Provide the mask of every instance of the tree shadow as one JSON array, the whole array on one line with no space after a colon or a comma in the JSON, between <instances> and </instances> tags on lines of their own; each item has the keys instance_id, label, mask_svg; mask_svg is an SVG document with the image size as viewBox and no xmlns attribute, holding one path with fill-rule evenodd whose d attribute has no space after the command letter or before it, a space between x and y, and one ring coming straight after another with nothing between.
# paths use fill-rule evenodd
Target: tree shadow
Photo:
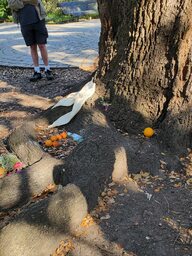
<instances>
[{"instance_id":1,"label":"tree shadow","mask_svg":"<svg viewBox=\"0 0 192 256\"><path fill-rule=\"evenodd\" d=\"M154 172L154 168L158 173L159 169L159 163L153 163L158 160L157 154L162 154L155 142L151 147L151 141L144 138L137 138L139 142L133 137L124 137L120 134L111 126L107 122L99 111L91 110L87 110L86 105L65 129L78 133L83 131L84 141L77 146L71 155L66 158L63 164L54 166L50 173L55 184L62 185L66 190L68 183L79 188L88 205L89 212L93 210L97 205L99 196L104 190L107 184L111 183L115 164L117 160L116 152L122 147L126 150L126 165L129 173L139 171L146 167L150 167L150 171ZM8 235L13 225L21 225L20 235L27 237L33 234L33 230L42 235L42 242L49 243L53 236L55 237L54 244L52 242L52 251L56 243L59 243L67 235L75 237L70 225L71 221L83 212L85 213L85 205L74 198L66 208L65 200L62 194L58 194L57 200L52 196L26 208L7 229ZM93 241L89 242L89 236L79 239L77 243L81 243L86 244L90 251L96 249L98 255L108 255L105 251L97 248L97 239ZM46 118L50 124L67 110L61 107L53 110L52 114L47 110L42 118ZM123 244L127 242L126 238L116 239L114 235L114 228L107 230L101 223L102 236L106 236L111 241L121 241ZM115 220L116 216L111 215L110 223L117 223L121 226L121 221L127 220L125 211L119 221ZM135 193L134 200L140 200L144 197L143 204L148 202L144 193ZM21 246L27 250L28 244L27 239L23 239ZM30 170L26 174L31 185ZM126 248L130 250L135 250L136 243L131 247ZM146 153L149 156L143 164L142 160L146 157ZM23 223L28 228L23 230L22 227ZM136 217L129 222L129 224L133 221L137 221ZM68 192L66 198L71 198ZM39 184L43 178L39 177ZM103 239L99 246L104 244ZM128 204L126 210L130 209ZM70 211L72 205L74 210ZM101 119L97 117L101 114ZM38 171L42 172L41 167ZM133 206L132 211L136 210ZM141 164L137 166L140 160ZM123 211L122 207L119 212ZM50 216L50 208L52 209ZM97 116L96 122L94 121ZM54 202L56 205L54 208ZM100 239L100 236L96 238Z\"/></svg>"}]
</instances>

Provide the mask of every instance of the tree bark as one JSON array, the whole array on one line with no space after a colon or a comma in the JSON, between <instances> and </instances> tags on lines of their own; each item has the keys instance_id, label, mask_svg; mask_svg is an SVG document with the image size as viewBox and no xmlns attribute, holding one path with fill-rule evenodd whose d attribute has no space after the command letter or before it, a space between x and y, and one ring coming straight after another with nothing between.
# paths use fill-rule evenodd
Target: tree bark
<instances>
[{"instance_id":1,"label":"tree bark","mask_svg":"<svg viewBox=\"0 0 192 256\"><path fill-rule=\"evenodd\" d=\"M149 126L156 128L160 128L160 136L168 146L173 147L180 152L181 146L190 147L192 144L192 79L192 23L191 19L192 11L192 2L189 0L163 0L147 1L143 0L133 1L106 1L98 0L99 11L101 20L101 34L99 48L99 53L100 57L98 75L99 80L106 85L112 105L110 112L110 118L115 121L117 126L131 133L138 133L142 131L144 127Z\"/></svg>"}]
</instances>

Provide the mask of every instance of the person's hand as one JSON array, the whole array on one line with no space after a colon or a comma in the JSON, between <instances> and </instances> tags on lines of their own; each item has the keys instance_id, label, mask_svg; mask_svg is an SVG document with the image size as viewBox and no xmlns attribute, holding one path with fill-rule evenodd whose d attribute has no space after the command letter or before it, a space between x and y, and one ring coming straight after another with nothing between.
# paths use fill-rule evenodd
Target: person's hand
<instances>
[{"instance_id":1,"label":"person's hand","mask_svg":"<svg viewBox=\"0 0 192 256\"><path fill-rule=\"evenodd\" d=\"M38 5L38 0L23 0L24 5L27 4Z\"/></svg>"}]
</instances>

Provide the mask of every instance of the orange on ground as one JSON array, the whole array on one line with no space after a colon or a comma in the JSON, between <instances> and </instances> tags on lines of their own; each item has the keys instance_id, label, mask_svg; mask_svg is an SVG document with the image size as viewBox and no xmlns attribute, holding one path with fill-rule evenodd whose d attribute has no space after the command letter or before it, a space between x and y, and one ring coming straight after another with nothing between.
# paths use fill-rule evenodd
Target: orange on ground
<instances>
[{"instance_id":1,"label":"orange on ground","mask_svg":"<svg viewBox=\"0 0 192 256\"><path fill-rule=\"evenodd\" d=\"M2 167L0 167L0 177L4 176L6 173L6 169Z\"/></svg>"},{"instance_id":2,"label":"orange on ground","mask_svg":"<svg viewBox=\"0 0 192 256\"><path fill-rule=\"evenodd\" d=\"M149 138L153 136L154 135L154 131L151 127L147 127L146 129L145 127L143 134L144 132L144 136Z\"/></svg>"},{"instance_id":3,"label":"orange on ground","mask_svg":"<svg viewBox=\"0 0 192 256\"><path fill-rule=\"evenodd\" d=\"M67 132L65 131L60 134L61 135L63 139L67 138Z\"/></svg>"},{"instance_id":4,"label":"orange on ground","mask_svg":"<svg viewBox=\"0 0 192 256\"><path fill-rule=\"evenodd\" d=\"M51 142L52 141L56 141L58 139L56 135L54 135L50 137Z\"/></svg>"},{"instance_id":5,"label":"orange on ground","mask_svg":"<svg viewBox=\"0 0 192 256\"><path fill-rule=\"evenodd\" d=\"M57 141L53 141L55 142L52 142L52 146L55 147L61 146L59 145L61 144Z\"/></svg>"},{"instance_id":6,"label":"orange on ground","mask_svg":"<svg viewBox=\"0 0 192 256\"><path fill-rule=\"evenodd\" d=\"M57 139L60 140L63 138L59 133L57 136L56 134Z\"/></svg>"},{"instance_id":7,"label":"orange on ground","mask_svg":"<svg viewBox=\"0 0 192 256\"><path fill-rule=\"evenodd\" d=\"M46 140L44 143L46 147L51 147L53 143L51 140Z\"/></svg>"}]
</instances>

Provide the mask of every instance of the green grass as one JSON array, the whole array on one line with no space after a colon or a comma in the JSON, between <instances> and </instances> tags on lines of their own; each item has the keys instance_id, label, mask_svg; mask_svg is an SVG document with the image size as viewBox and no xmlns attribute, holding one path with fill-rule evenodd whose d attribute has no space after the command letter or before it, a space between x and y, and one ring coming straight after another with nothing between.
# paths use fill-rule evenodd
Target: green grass
<instances>
[{"instance_id":1,"label":"green grass","mask_svg":"<svg viewBox=\"0 0 192 256\"><path fill-rule=\"evenodd\" d=\"M75 21L75 17L68 15L63 15L65 14L60 15L53 13L49 13L51 14L48 14L46 19L47 23L54 24L64 23L69 22Z\"/></svg>"},{"instance_id":2,"label":"green grass","mask_svg":"<svg viewBox=\"0 0 192 256\"><path fill-rule=\"evenodd\" d=\"M99 18L99 15L94 14L90 15L80 16L82 17L77 17L70 15L64 15L63 13L57 12L59 13L50 13L48 14L46 19L49 24L57 24L71 22L77 21L83 19L92 19Z\"/></svg>"},{"instance_id":3,"label":"green grass","mask_svg":"<svg viewBox=\"0 0 192 256\"><path fill-rule=\"evenodd\" d=\"M70 15L65 15L60 8L56 8L54 12L50 13L48 13L46 19L47 23L52 24L58 24L72 22L78 21L82 19L92 19L99 18L99 15L96 14L86 15L78 17ZM13 20L11 15L6 15L6 19L3 15L5 13L0 12L0 22L12 22Z\"/></svg>"}]
</instances>

